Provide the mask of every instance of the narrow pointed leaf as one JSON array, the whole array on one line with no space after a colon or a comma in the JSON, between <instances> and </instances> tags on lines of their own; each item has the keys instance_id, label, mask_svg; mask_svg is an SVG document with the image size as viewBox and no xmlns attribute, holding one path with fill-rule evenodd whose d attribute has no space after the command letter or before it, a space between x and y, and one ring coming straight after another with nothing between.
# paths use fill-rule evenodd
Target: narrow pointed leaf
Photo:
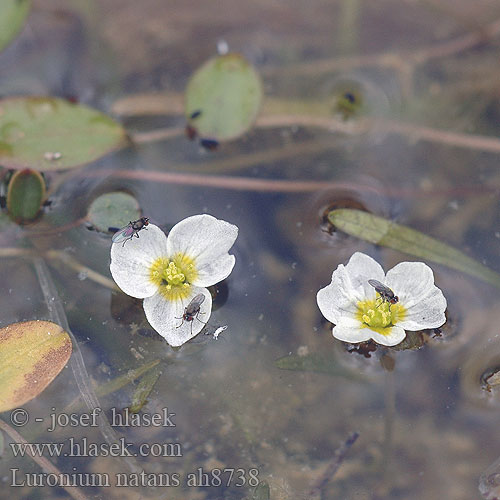
<instances>
[{"instance_id":1,"label":"narrow pointed leaf","mask_svg":"<svg viewBox=\"0 0 500 500\"><path fill-rule=\"evenodd\" d=\"M154 360L135 369L127 370L125 374L119 376L107 382L98 385L96 389L96 393L98 397L103 397L113 393L121 389L132 382L137 379L160 363L160 360ZM73 412L83 407L84 403L80 397L78 397L65 407L65 412Z\"/></svg>"},{"instance_id":2,"label":"narrow pointed leaf","mask_svg":"<svg viewBox=\"0 0 500 500\"><path fill-rule=\"evenodd\" d=\"M72 344L69 335L57 324L46 321L28 321L12 324L0 329L0 412L16 408L31 400L43 391L64 367L69 359L72 351Z\"/></svg>"},{"instance_id":3,"label":"narrow pointed leaf","mask_svg":"<svg viewBox=\"0 0 500 500\"><path fill-rule=\"evenodd\" d=\"M17 169L30 168L42 171L60 170L87 164L124 145L126 140L126 135L122 126L103 113L83 105L74 104L64 99L48 97L15 97L0 100L0 164L8 168Z\"/></svg>"},{"instance_id":4,"label":"narrow pointed leaf","mask_svg":"<svg viewBox=\"0 0 500 500\"><path fill-rule=\"evenodd\" d=\"M31 0L2 0L0 3L0 50L7 46L10 42L18 33L22 27L25 19L29 12L31 5Z\"/></svg>"},{"instance_id":5,"label":"narrow pointed leaf","mask_svg":"<svg viewBox=\"0 0 500 500\"><path fill-rule=\"evenodd\" d=\"M337 228L351 235L378 245L390 248L418 257L441 264L480 279L500 289L500 275L484 265L451 246L408 227L360 210L350 209L338 209L330 212L328 216L329 221Z\"/></svg>"},{"instance_id":6,"label":"narrow pointed leaf","mask_svg":"<svg viewBox=\"0 0 500 500\"><path fill-rule=\"evenodd\" d=\"M162 371L160 367L155 367L141 377L141 379L133 395L132 402L130 406L130 413L136 413L141 410L141 409L147 401L147 399L157 381L161 375Z\"/></svg>"},{"instance_id":7,"label":"narrow pointed leaf","mask_svg":"<svg viewBox=\"0 0 500 500\"><path fill-rule=\"evenodd\" d=\"M361 381L365 379L360 375L354 372L348 370L340 366L338 362L333 355L316 354L314 353L303 356L295 355L284 356L275 361L276 366L281 369L296 371L307 371L323 373L334 376L339 376L354 380Z\"/></svg>"},{"instance_id":8,"label":"narrow pointed leaf","mask_svg":"<svg viewBox=\"0 0 500 500\"><path fill-rule=\"evenodd\" d=\"M267 482L265 481L261 481L255 488L252 494L251 500L270 500L270 488Z\"/></svg>"}]
</instances>

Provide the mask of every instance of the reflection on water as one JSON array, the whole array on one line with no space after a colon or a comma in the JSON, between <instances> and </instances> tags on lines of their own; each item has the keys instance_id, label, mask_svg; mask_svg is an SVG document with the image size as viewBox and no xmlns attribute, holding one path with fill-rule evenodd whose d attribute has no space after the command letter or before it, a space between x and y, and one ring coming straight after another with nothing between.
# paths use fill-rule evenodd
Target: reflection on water
<instances>
[{"instance_id":1,"label":"reflection on water","mask_svg":"<svg viewBox=\"0 0 500 500\"><path fill-rule=\"evenodd\" d=\"M463 134L497 137L498 69L493 40L477 46L440 45L440 41L452 41L500 16L497 7L487 2L383 2L249 2L226 0L217 4L152 0L76 2L49 1L35 4L23 34L0 56L2 94L47 94L75 98L108 112L128 96L140 93L153 108L120 112L131 133L171 128L166 140L145 140L78 171L48 176L52 204L38 221L21 230L2 217L1 247L28 247L46 258L51 279L88 370L88 383L108 421L131 405L146 378L133 371L147 365L162 368L151 394L145 395L137 426L113 421L117 450L112 452L82 395L70 364L40 397L25 405L31 420L16 429L28 443L63 443L63 453L43 454L61 473L104 474L111 484L70 490L75 498L267 499L266 487L254 488L259 481L269 483L271 499L307 498L478 499L479 477L500 454L497 426L498 389L485 390L484 374L499 367L498 294L495 288L442 266L433 265L436 283L448 298L448 323L419 350L351 352L333 337L316 304L316 292L330 280L332 270L358 250L373 256L388 269L409 257L325 227L326 207L359 207L409 226L455 246L493 269L500 269L498 246L498 145L478 138L462 146ZM118 190L133 194L150 220L166 230L184 217L205 212L237 225L241 230L234 250L236 266L217 297L207 332L228 325L217 340L203 333L179 349L171 349L147 324L140 302L115 290L109 274L110 236L85 228L88 205L101 193ZM261 121L249 134L210 153L185 137L181 95L191 73L213 54L221 37L250 60L262 74L266 94ZM11 256L0 261L0 278L3 284L1 325L51 316L31 258ZM43 465L26 457L14 456L5 437L0 498L71 498L65 489L29 486L26 474L41 474ZM307 371L279 370L274 361L288 355L322 354L340 367L334 376ZM217 186L180 180L170 182L112 175L110 171L162 172L238 178ZM362 94L359 116L337 116L331 97L339 90ZM330 478L323 476L352 432L360 434ZM73 419L49 432L50 414L74 414ZM296 182L291 190L268 188L274 179ZM19 488L9 487L14 468ZM350 22L350 38L338 27ZM487 470L490 483L500 467ZM487 478L481 490L492 499L488 489ZM262 179L257 187L247 179Z\"/></svg>"}]
</instances>

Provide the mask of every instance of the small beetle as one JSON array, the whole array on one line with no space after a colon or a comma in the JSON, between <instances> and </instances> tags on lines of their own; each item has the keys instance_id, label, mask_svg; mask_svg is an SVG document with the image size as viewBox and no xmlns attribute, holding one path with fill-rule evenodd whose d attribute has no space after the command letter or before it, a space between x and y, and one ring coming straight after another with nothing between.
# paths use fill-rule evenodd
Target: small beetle
<instances>
[{"instance_id":1,"label":"small beetle","mask_svg":"<svg viewBox=\"0 0 500 500\"><path fill-rule=\"evenodd\" d=\"M120 229L113 235L112 240L113 243L118 243L123 241L123 247L126 242L134 237L134 235L139 239L139 232L143 229L147 229L146 227L149 223L149 218L145 217L141 217L141 218L135 221L130 221L128 225Z\"/></svg>"},{"instance_id":2,"label":"small beetle","mask_svg":"<svg viewBox=\"0 0 500 500\"><path fill-rule=\"evenodd\" d=\"M200 308L206 297L201 293L199 293L193 297L193 298L185 308L184 312L182 317L176 317L176 319L182 319L182 323L175 328L179 328L183 325L184 321L191 322L191 334L192 332L193 322L195 318L201 323L206 324L206 322L201 321L197 316L201 314L205 314L200 312Z\"/></svg>"},{"instance_id":3,"label":"small beetle","mask_svg":"<svg viewBox=\"0 0 500 500\"><path fill-rule=\"evenodd\" d=\"M371 286L375 288L376 291L379 295L382 300L381 304L385 302L389 303L389 310L391 304L395 304L399 301L399 297L395 295L391 289L377 280L371 279L367 281Z\"/></svg>"}]
</instances>

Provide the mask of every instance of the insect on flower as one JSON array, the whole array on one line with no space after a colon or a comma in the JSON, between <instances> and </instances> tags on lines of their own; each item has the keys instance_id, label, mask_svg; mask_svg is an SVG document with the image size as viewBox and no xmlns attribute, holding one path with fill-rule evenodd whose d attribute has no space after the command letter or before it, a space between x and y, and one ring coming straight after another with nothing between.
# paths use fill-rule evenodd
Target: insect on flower
<instances>
[{"instance_id":1,"label":"insect on flower","mask_svg":"<svg viewBox=\"0 0 500 500\"><path fill-rule=\"evenodd\" d=\"M129 224L120 229L113 235L112 240L113 243L119 243L123 241L123 247L127 241L135 236L139 239L139 232L146 227L149 223L149 218L145 217L141 217L141 218L135 221L130 221Z\"/></svg>"},{"instance_id":2,"label":"insect on flower","mask_svg":"<svg viewBox=\"0 0 500 500\"><path fill-rule=\"evenodd\" d=\"M381 304L385 302L389 303L389 310L391 304L395 304L399 301L399 297L395 295L391 289L377 280L371 279L367 281L371 286L375 288L376 291L380 296L382 300Z\"/></svg>"},{"instance_id":3,"label":"insect on flower","mask_svg":"<svg viewBox=\"0 0 500 500\"><path fill-rule=\"evenodd\" d=\"M199 314L205 314L200 312L200 308L206 297L201 293L200 293L193 297L193 298L190 302L185 308L184 314L180 317L176 317L176 319L182 319L182 323L175 328L179 328L183 325L184 321L193 322L195 318L201 323L206 324L205 322L201 321L198 317ZM191 330L193 325L191 324Z\"/></svg>"}]
</instances>

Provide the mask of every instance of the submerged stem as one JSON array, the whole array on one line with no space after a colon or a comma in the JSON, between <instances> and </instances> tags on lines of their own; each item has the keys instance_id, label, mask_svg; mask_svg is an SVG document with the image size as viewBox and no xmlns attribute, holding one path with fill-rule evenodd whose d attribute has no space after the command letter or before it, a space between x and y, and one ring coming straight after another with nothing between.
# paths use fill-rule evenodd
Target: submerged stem
<instances>
[{"instance_id":1,"label":"submerged stem","mask_svg":"<svg viewBox=\"0 0 500 500\"><path fill-rule=\"evenodd\" d=\"M90 411L96 408L101 408L98 398L91 384L82 353L77 340L71 330L60 298L51 277L50 272L43 258L37 257L34 261L35 270L47 305L50 319L55 323L59 324L71 337L73 344L73 352L70 360L70 364L79 390L82 397ZM106 442L110 445L114 443L118 443L118 437L104 413L100 412L98 416L99 428ZM121 457L133 473L141 470L132 457Z\"/></svg>"}]
</instances>

